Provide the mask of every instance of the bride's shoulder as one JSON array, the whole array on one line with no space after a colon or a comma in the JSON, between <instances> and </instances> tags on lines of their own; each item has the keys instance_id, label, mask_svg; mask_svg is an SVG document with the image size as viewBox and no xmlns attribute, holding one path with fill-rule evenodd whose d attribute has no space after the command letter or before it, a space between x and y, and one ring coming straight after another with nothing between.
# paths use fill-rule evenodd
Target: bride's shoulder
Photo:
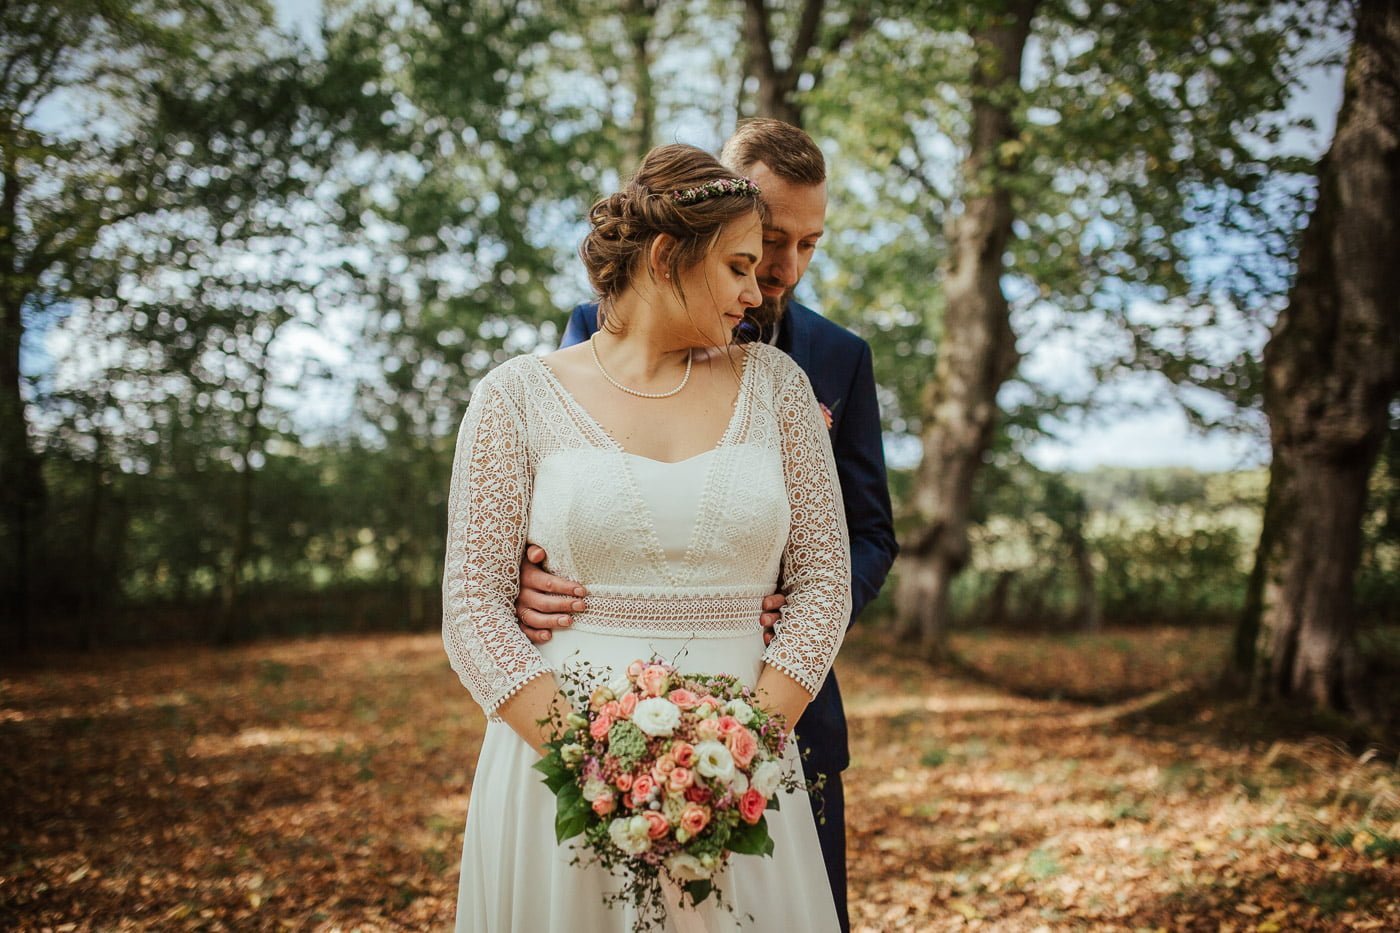
<instances>
[{"instance_id":1,"label":"bride's shoulder","mask_svg":"<svg viewBox=\"0 0 1400 933\"><path fill-rule=\"evenodd\" d=\"M756 367L759 375L776 385L784 384L790 380L805 375L798 364L784 351L766 343L755 342L743 345L751 364Z\"/></svg>"},{"instance_id":2,"label":"bride's shoulder","mask_svg":"<svg viewBox=\"0 0 1400 933\"><path fill-rule=\"evenodd\" d=\"M486 390L499 393L512 398L520 398L532 379L537 376L540 366L539 358L531 354L523 354L505 360L484 374L476 386L476 393Z\"/></svg>"}]
</instances>

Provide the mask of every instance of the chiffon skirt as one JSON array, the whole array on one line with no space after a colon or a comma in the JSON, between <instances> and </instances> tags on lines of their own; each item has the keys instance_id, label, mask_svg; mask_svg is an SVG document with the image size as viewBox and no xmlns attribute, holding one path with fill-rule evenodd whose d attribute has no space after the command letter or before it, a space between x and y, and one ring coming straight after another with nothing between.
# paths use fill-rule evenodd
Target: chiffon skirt
<instances>
[{"instance_id":1,"label":"chiffon skirt","mask_svg":"<svg viewBox=\"0 0 1400 933\"><path fill-rule=\"evenodd\" d=\"M622 881L595 864L573 865L578 839L559 845L554 834L555 799L532 766L539 756L503 722L488 724L474 778L466 824L456 920L457 933L620 933L632 930L637 917L630 904L605 905L604 895L620 889ZM715 880L731 910L716 906L714 895L684 916L668 913L666 933L749 931L837 931L839 927L807 794L783 791L779 810L765 813L775 846L772 857L732 854L727 867ZM558 671L585 661L601 674L621 672L631 660L659 656L687 672L736 675L752 686L759 672L764 648L761 633L704 637L602 633L576 629L557 632L541 650ZM801 774L796 741L787 743L787 766Z\"/></svg>"}]
</instances>

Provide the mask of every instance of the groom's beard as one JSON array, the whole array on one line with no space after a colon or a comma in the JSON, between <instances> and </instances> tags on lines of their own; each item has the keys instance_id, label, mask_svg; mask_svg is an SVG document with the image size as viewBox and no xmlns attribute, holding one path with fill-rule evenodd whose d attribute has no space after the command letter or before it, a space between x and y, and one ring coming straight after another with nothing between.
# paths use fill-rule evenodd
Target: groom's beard
<instances>
[{"instance_id":1,"label":"groom's beard","mask_svg":"<svg viewBox=\"0 0 1400 933\"><path fill-rule=\"evenodd\" d=\"M780 297L771 297L764 295L761 305L749 311L749 317L758 325L765 337L772 333L777 327L794 293L794 289L790 288L785 290Z\"/></svg>"}]
</instances>

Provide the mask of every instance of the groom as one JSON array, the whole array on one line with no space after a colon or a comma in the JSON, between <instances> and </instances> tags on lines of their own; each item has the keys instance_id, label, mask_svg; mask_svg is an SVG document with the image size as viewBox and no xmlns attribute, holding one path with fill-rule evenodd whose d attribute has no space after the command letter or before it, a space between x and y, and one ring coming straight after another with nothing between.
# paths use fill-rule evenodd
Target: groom
<instances>
[{"instance_id":1,"label":"groom","mask_svg":"<svg viewBox=\"0 0 1400 933\"><path fill-rule=\"evenodd\" d=\"M807 374L828 423L843 497L852 553L852 621L877 594L897 553L883 454L881 430L870 349L862 339L792 300L792 292L806 270L823 232L826 208L826 169L822 153L803 130L773 119L746 120L721 150L721 159L728 168L755 181L762 191L771 215L763 230L763 255L756 274L765 303L751 315L757 323L741 325L740 339L769 341L789 354ZM819 773L827 776L818 813L818 835L843 931L848 931L843 787L839 774L850 764L846 724L834 671L795 727L809 780ZM566 626L569 613L587 605L575 595L577 584L543 572L544 550L531 544L523 564L517 615L533 642L548 640L550 630ZM583 342L597 329L597 305L583 304L573 310L561 345ZM763 625L771 630L785 599L776 593L764 601Z\"/></svg>"}]
</instances>

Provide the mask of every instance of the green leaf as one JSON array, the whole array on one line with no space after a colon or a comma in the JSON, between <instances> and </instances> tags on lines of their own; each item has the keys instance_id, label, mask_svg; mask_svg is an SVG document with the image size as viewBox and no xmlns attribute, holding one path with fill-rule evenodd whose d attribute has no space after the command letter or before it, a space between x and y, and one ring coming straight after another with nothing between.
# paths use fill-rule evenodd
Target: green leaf
<instances>
[{"instance_id":1,"label":"green leaf","mask_svg":"<svg viewBox=\"0 0 1400 933\"><path fill-rule=\"evenodd\" d=\"M691 898L692 902L697 905L709 897L713 890L713 883L709 880L702 879L685 883L683 888Z\"/></svg>"},{"instance_id":2,"label":"green leaf","mask_svg":"<svg viewBox=\"0 0 1400 933\"><path fill-rule=\"evenodd\" d=\"M736 853L767 856L771 856L774 850L774 843L768 831L765 818L760 818L758 822L752 825L742 824L735 829L727 841L727 847Z\"/></svg>"},{"instance_id":3,"label":"green leaf","mask_svg":"<svg viewBox=\"0 0 1400 933\"><path fill-rule=\"evenodd\" d=\"M552 753L530 766L543 774L545 784L556 796L560 794L566 786L576 785L575 775L556 754Z\"/></svg>"},{"instance_id":4,"label":"green leaf","mask_svg":"<svg viewBox=\"0 0 1400 933\"><path fill-rule=\"evenodd\" d=\"M566 840L582 833L587 825L591 809L580 795L561 794L558 799L555 824L556 840L561 843Z\"/></svg>"}]
</instances>

